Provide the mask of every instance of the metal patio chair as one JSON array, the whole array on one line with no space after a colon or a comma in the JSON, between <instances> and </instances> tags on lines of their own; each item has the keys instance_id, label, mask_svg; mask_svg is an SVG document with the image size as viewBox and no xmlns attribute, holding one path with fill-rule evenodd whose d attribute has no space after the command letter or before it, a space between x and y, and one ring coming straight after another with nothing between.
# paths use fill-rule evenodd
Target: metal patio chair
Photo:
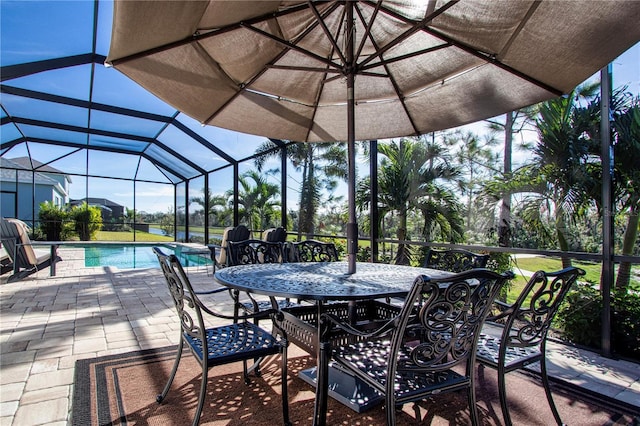
<instances>
[{"instance_id":1,"label":"metal patio chair","mask_svg":"<svg viewBox=\"0 0 640 426\"><path fill-rule=\"evenodd\" d=\"M338 253L335 244L310 239L297 242L291 242L289 249L289 257L288 261L295 262L325 262L338 261Z\"/></svg>"},{"instance_id":2,"label":"metal patio chair","mask_svg":"<svg viewBox=\"0 0 640 426\"><path fill-rule=\"evenodd\" d=\"M553 319L570 288L585 271L574 266L555 272L537 271L530 279L514 303L510 305L496 301L495 304L499 313L488 317L481 332L477 350L477 359L479 363L497 369L500 401L505 424L512 425L508 409L506 393L506 374L540 360L541 378L548 402L558 425L563 424L552 397L546 367L546 338Z\"/></svg>"},{"instance_id":3,"label":"metal patio chair","mask_svg":"<svg viewBox=\"0 0 640 426\"><path fill-rule=\"evenodd\" d=\"M282 263L284 259L283 244L280 242L269 242L261 240L252 239L238 242L230 241L228 245L228 266L255 264ZM256 312L260 310L268 309L272 307L272 302L268 301L256 301L251 294L246 293L250 300L249 302L239 303L239 306L249 312ZM281 299L276 302L280 309L296 306L298 305L287 299ZM236 291L235 297L239 297Z\"/></svg>"},{"instance_id":4,"label":"metal patio chair","mask_svg":"<svg viewBox=\"0 0 640 426\"><path fill-rule=\"evenodd\" d=\"M398 315L373 332L361 330L330 314L322 314L321 346L318 378L326 373L330 359L339 368L359 378L385 396L387 425L395 425L397 407L446 392L466 389L472 425L478 424L478 420L474 384L474 368L477 342L484 319L503 284L514 276L509 272L500 274L484 269L475 269L445 278L433 279L423 275L417 277ZM362 340L332 348L328 342L336 328ZM326 395L320 394L319 413L326 407Z\"/></svg>"},{"instance_id":5,"label":"metal patio chair","mask_svg":"<svg viewBox=\"0 0 640 426\"><path fill-rule=\"evenodd\" d=\"M278 242L285 243L287 235L287 231L282 227L278 227L276 228L270 228L264 231L262 237L263 240L269 242Z\"/></svg>"},{"instance_id":6,"label":"metal patio chair","mask_svg":"<svg viewBox=\"0 0 640 426\"><path fill-rule=\"evenodd\" d=\"M472 269L481 268L485 268L489 259L489 254L481 255L462 249L453 249L443 250L429 249L424 262L423 267L448 271L457 273Z\"/></svg>"},{"instance_id":7,"label":"metal patio chair","mask_svg":"<svg viewBox=\"0 0 640 426\"><path fill-rule=\"evenodd\" d=\"M272 319L273 326L277 328L280 314L277 310L266 310L242 316L230 316L217 312L203 304L195 293L176 255L165 255L159 247L154 247L153 251L157 256L168 285L181 325L177 355L169 378L162 392L156 399L159 404L164 400L176 375L184 347L187 346L202 367L202 379L193 426L198 424L204 406L209 371L212 367L243 360L245 383L249 384L249 373L255 370L259 375L258 362L254 362L252 368L247 368L247 360L259 360L266 356L281 354L283 424L290 425L288 404L287 377L287 341L283 331L276 337L249 320L254 319ZM230 320L231 324L212 327L205 327L205 316L219 319Z\"/></svg>"}]
</instances>

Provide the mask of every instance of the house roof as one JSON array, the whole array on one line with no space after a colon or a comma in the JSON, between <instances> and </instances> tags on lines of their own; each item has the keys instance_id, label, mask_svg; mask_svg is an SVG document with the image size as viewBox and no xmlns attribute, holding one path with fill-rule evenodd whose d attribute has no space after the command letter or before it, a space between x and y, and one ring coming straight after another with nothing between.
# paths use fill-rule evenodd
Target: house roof
<instances>
[{"instance_id":1,"label":"house roof","mask_svg":"<svg viewBox=\"0 0 640 426\"><path fill-rule=\"evenodd\" d=\"M105 198L100 198L90 197L88 198L78 199L69 201L72 204L79 204L86 201L89 205L99 205L111 208L114 207L121 207L119 208L125 207L120 204L112 201Z\"/></svg>"},{"instance_id":2,"label":"house roof","mask_svg":"<svg viewBox=\"0 0 640 426\"><path fill-rule=\"evenodd\" d=\"M18 183L26 183L31 184L32 180L35 184L42 185L46 185L60 187L60 183L44 174L39 172L33 172L31 168L21 164L23 162L15 161L14 159L10 160L0 156L0 180L7 183L16 181L16 172L17 174ZM62 187L58 189L62 191Z\"/></svg>"}]
</instances>

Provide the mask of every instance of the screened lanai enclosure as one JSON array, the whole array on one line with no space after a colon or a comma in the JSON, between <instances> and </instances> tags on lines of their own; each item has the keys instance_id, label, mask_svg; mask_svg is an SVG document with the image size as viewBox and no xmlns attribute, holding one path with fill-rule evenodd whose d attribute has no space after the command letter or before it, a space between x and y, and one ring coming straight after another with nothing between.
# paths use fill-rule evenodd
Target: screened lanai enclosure
<instances>
[{"instance_id":1,"label":"screened lanai enclosure","mask_svg":"<svg viewBox=\"0 0 640 426\"><path fill-rule=\"evenodd\" d=\"M581 93L554 89L500 62L500 54L473 53L483 63L451 73L453 79L489 64L552 93L534 100L556 99L545 107L523 109L457 128L435 128L428 132L413 131L405 138L358 141L349 154L343 141L304 143L260 135L260 117L249 126L257 136L204 124L157 98L118 69L106 65L114 24L114 4L110 1L1 1L1 94L0 189L2 216L19 218L32 227L34 240L47 238L42 230L53 210L100 209L100 240L138 242L164 240L204 244L217 242L225 227L246 224L258 238L264 229L284 226L291 237L335 240L343 256L348 250L349 199L357 206L357 260L420 264L427 247L452 247L492 253L499 264L505 255L541 255L595 264L599 272L594 284L603 290L603 308L606 313L620 264L630 264L631 287L640 290L639 264L640 244L627 229L637 227L638 199L632 196L640 167L633 153L638 147L637 127L624 134L617 126L638 110L640 33L635 28L640 11L634 2L618 2L629 22L604 25L622 31L623 35L609 37L601 27L594 28L594 44L615 45L614 51L597 52L580 70L592 68L594 87ZM597 182L576 199L576 180L564 199L551 196L566 182L551 182L550 175L523 175L540 186L519 187L509 178L542 163L576 147L568 144L555 153L546 150L544 123L559 108L596 117L589 128L575 135L584 148L575 170L596 169ZM384 12L400 23L442 38L444 47L470 51L470 46L428 27L430 15L414 22L395 13L395 2L361 2L353 20L367 22L367 4L373 17ZM598 135L608 133L600 119L602 100L611 98L617 110L611 113L612 143ZM394 62L438 50L439 46L425 46L422 51L387 60L383 65L390 75ZM328 16L345 3L338 1L313 6L314 15ZM277 65L274 59L265 69L290 73L302 70L302 64ZM456 2L429 2L428 13L445 14ZM603 351L610 350L611 321L603 315ZM612 159L613 145L624 146L623 136L636 142ZM388 85L403 104L405 99L399 78ZM298 52L302 49L270 35L288 51ZM171 72L159 66L155 71L171 85ZM253 32L263 35L260 17L252 17ZM354 191L348 186L349 164L355 169ZM269 16L284 20L291 12L285 8ZM257 77L238 84L240 96ZM470 91L461 94L459 110L463 110ZM325 75L327 86L339 80L330 73ZM469 123L468 118L450 118L448 123ZM377 70L365 69L363 75L375 79ZM535 16L537 1L523 15ZM372 29L365 26L357 31L371 37ZM372 126L384 128L386 123L372 120ZM565 212L588 212L571 218ZM517 44L513 35L504 48ZM331 50L344 41L337 37ZM443 113L437 104L432 115ZM493 111L488 97L486 111Z\"/></svg>"},{"instance_id":2,"label":"screened lanai enclosure","mask_svg":"<svg viewBox=\"0 0 640 426\"><path fill-rule=\"evenodd\" d=\"M76 2L2 2L2 216L19 218L37 227L41 202L50 201L58 205L85 201L102 209L104 224L118 230L127 223L134 229L162 229L179 240L208 240L209 226L225 226L238 222L238 207L219 220L203 213L205 205L189 202L208 193L224 195L228 190L237 194L239 175L253 167L246 158L252 156L266 139L203 126L159 100L116 70L104 66L111 33L113 6L111 2L80 1ZM280 175L266 178L280 190ZM145 240L133 231L130 240ZM286 146L283 142L273 140L274 146ZM189 225L199 230L190 233Z\"/></svg>"}]
</instances>

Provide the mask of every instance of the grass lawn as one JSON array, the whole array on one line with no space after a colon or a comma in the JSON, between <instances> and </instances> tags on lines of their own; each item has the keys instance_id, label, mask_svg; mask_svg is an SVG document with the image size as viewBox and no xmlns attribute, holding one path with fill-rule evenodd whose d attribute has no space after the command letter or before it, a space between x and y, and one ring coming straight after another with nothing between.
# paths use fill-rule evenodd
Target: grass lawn
<instances>
[{"instance_id":1,"label":"grass lawn","mask_svg":"<svg viewBox=\"0 0 640 426\"><path fill-rule=\"evenodd\" d=\"M134 233L126 231L98 231L96 239L98 241L111 241L134 242ZM160 235L138 231L135 231L135 242L164 242L173 241L174 237Z\"/></svg>"},{"instance_id":2,"label":"grass lawn","mask_svg":"<svg viewBox=\"0 0 640 426\"><path fill-rule=\"evenodd\" d=\"M513 303L528 281L528 277L521 275L519 271L527 271L532 272L540 270L551 271L556 271L562 269L562 264L561 259L557 258L538 256L540 257L528 257L516 258L513 268L516 277L512 280L507 299L507 303ZM601 274L601 263L584 261L577 261L573 260L572 265L585 270L586 275L580 278L581 281L587 281L599 285ZM631 286L635 288L640 288L640 281L632 276L631 282ZM636 277L639 276L637 272L640 266L636 265L631 269L636 272Z\"/></svg>"}]
</instances>

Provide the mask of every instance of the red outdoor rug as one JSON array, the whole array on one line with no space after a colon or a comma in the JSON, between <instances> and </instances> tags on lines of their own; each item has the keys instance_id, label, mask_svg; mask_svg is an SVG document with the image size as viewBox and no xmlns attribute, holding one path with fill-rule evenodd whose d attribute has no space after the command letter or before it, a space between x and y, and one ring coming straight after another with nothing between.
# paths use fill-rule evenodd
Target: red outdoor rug
<instances>
[{"instance_id":1,"label":"red outdoor rug","mask_svg":"<svg viewBox=\"0 0 640 426\"><path fill-rule=\"evenodd\" d=\"M77 361L72 411L72 425L185 425L191 423L195 409L200 383L200 368L188 351L184 356L172 388L162 405L155 402L156 395L161 392L173 365L175 347L162 348ZM261 378L252 376L252 382L248 386L243 381L241 363L212 368L209 373L208 393L201 424L230 426L265 425L282 425L279 364L278 359L268 359L263 362ZM640 414L605 397L590 395L576 388L554 383L553 388L555 400L564 422L570 425L640 425ZM515 425L550 425L554 423L539 377L520 373L510 373L507 379L510 411ZM467 425L470 421L465 394L443 394L417 404L407 404L398 416L398 425L432 424L437 425ZM311 386L298 377L298 372L315 365L315 361L293 346L289 352L289 397L291 420L294 425L312 425L314 394ZM477 393L480 421L482 425L501 425L502 419L497 390L495 370L485 368L478 373ZM385 425L384 403L359 414L330 398L328 409L327 421L329 425Z\"/></svg>"}]
</instances>

